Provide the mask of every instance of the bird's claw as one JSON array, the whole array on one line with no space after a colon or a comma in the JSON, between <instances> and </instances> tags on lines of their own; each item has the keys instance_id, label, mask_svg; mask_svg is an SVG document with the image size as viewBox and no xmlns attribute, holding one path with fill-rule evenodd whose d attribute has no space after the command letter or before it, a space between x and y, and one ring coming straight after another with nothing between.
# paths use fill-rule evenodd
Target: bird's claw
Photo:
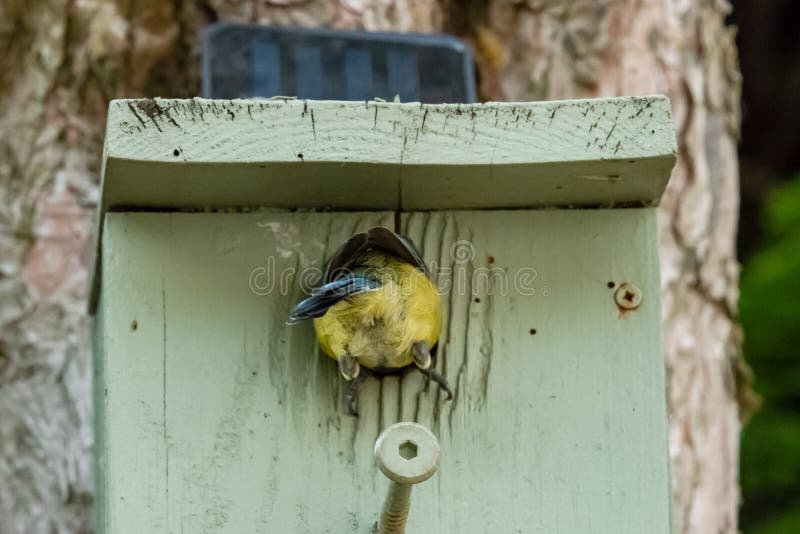
<instances>
[{"instance_id":1,"label":"bird's claw","mask_svg":"<svg viewBox=\"0 0 800 534\"><path fill-rule=\"evenodd\" d=\"M359 388L360 384L363 380L363 375L362 375L352 380L348 380L346 383L347 385L344 397L345 404L348 414L355 417L359 417Z\"/></svg>"},{"instance_id":2,"label":"bird's claw","mask_svg":"<svg viewBox=\"0 0 800 534\"><path fill-rule=\"evenodd\" d=\"M352 393L348 392L345 396L345 403L347 410L348 414L355 417L359 417L358 404L358 393Z\"/></svg>"},{"instance_id":3,"label":"bird's claw","mask_svg":"<svg viewBox=\"0 0 800 534\"><path fill-rule=\"evenodd\" d=\"M419 368L420 372L424 374L429 380L433 380L439 387L441 389L446 392L447 396L447 400L452 400L454 394L450 388L446 378L433 369L423 369Z\"/></svg>"}]
</instances>

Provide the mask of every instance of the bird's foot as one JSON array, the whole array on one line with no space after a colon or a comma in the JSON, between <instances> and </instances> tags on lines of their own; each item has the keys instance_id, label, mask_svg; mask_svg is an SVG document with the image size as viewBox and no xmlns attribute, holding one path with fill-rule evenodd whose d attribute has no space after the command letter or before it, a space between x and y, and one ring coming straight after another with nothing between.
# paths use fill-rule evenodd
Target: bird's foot
<instances>
[{"instance_id":1,"label":"bird's foot","mask_svg":"<svg viewBox=\"0 0 800 534\"><path fill-rule=\"evenodd\" d=\"M359 376L360 366L357 360L354 356L348 354L338 358L339 369L343 377L348 381L353 381Z\"/></svg>"},{"instance_id":2,"label":"bird's foot","mask_svg":"<svg viewBox=\"0 0 800 534\"><path fill-rule=\"evenodd\" d=\"M352 380L347 382L347 387L345 392L344 401L348 414L355 417L359 416L359 380Z\"/></svg>"},{"instance_id":3,"label":"bird's foot","mask_svg":"<svg viewBox=\"0 0 800 534\"><path fill-rule=\"evenodd\" d=\"M433 380L443 391L447 393L447 400L451 400L453 397L453 393L448 384L447 379L432 368L425 369L419 368L420 372L426 376L429 380Z\"/></svg>"},{"instance_id":4,"label":"bird's foot","mask_svg":"<svg viewBox=\"0 0 800 534\"><path fill-rule=\"evenodd\" d=\"M411 347L411 354L414 360L415 365L421 370L426 370L430 368L432 361L429 344L424 341L415 341Z\"/></svg>"},{"instance_id":5,"label":"bird's foot","mask_svg":"<svg viewBox=\"0 0 800 534\"><path fill-rule=\"evenodd\" d=\"M365 374L366 368L361 370L362 371L355 379L346 381L347 387L344 392L344 404L347 409L348 415L352 415L354 417L358 417L358 400L359 396L358 393L362 383L367 377L368 373Z\"/></svg>"}]
</instances>

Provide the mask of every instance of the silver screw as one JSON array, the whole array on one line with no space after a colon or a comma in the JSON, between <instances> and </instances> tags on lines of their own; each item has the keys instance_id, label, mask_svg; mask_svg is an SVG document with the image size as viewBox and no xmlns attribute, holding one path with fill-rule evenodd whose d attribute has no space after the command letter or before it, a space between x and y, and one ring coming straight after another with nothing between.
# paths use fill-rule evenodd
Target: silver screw
<instances>
[{"instance_id":1,"label":"silver screw","mask_svg":"<svg viewBox=\"0 0 800 534\"><path fill-rule=\"evenodd\" d=\"M626 282L620 285L615 292L614 296L616 304L621 308L627 310L635 309L641 304L643 297L641 290L635 285Z\"/></svg>"},{"instance_id":2,"label":"silver screw","mask_svg":"<svg viewBox=\"0 0 800 534\"><path fill-rule=\"evenodd\" d=\"M377 439L375 445L375 455L378 467L390 480L390 486L382 509L377 532L381 534L404 534L410 505L410 495L413 484L425 481L435 473L439 465L440 447L437 438L424 426L411 422L400 422L386 428Z\"/></svg>"}]
</instances>

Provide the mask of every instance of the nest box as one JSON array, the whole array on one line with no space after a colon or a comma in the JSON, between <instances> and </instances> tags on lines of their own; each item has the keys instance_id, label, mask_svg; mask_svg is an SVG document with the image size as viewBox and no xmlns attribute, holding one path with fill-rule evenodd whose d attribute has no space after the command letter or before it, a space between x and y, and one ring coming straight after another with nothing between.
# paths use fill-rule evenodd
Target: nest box
<instances>
[{"instance_id":1,"label":"nest box","mask_svg":"<svg viewBox=\"0 0 800 534\"><path fill-rule=\"evenodd\" d=\"M408 530L417 533L668 533L670 520L664 365L661 349L656 207L674 164L676 147L668 99L659 96L552 102L449 105L287 100L116 100L110 106L105 147L98 261L94 280L97 495L98 532L274 533L371 533L387 483L375 466L372 449L380 430L398 421L419 421L441 442L441 464L435 477L414 490ZM368 380L362 386L359 418L346 415L337 364L317 351L311 325L285 326L287 314L318 278L328 256L353 233L378 225L398 229L417 243L444 294L445 319L435 364L456 392L451 401L415 371Z\"/></svg>"}]
</instances>

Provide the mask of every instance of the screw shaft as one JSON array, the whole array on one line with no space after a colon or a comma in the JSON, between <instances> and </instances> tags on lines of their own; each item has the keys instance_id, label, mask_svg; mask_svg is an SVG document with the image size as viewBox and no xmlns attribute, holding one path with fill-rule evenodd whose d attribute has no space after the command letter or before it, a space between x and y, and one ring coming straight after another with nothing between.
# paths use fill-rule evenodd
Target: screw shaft
<instances>
[{"instance_id":1,"label":"screw shaft","mask_svg":"<svg viewBox=\"0 0 800 534\"><path fill-rule=\"evenodd\" d=\"M389 489L382 510L378 526L378 534L404 534L410 506L410 498L412 485L408 484L401 484L391 480Z\"/></svg>"},{"instance_id":2,"label":"screw shaft","mask_svg":"<svg viewBox=\"0 0 800 534\"><path fill-rule=\"evenodd\" d=\"M404 534L410 507L410 497L413 485L426 480L435 473L439 465L440 447L437 439L429 430L417 423L409 422L399 422L385 429L378 437L375 444L375 456L378 467L390 481L388 491L375 530L376 534Z\"/></svg>"}]
</instances>

